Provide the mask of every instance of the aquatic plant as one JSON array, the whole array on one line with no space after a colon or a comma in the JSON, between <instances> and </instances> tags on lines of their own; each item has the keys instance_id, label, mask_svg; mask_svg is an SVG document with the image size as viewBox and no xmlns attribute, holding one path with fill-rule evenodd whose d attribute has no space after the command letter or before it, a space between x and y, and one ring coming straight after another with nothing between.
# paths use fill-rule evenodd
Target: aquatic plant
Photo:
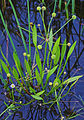
<instances>
[{"instance_id":1,"label":"aquatic plant","mask_svg":"<svg viewBox=\"0 0 84 120\"><path fill-rule=\"evenodd\" d=\"M30 24L30 16L28 16L29 29L22 28L19 23L14 7L11 0L9 0L11 6L13 10L16 20L22 39L24 45L25 51L23 54L24 60L24 71L22 68L20 60L18 54L17 56L17 51L14 44L10 34L3 18L3 16L1 10L0 11L0 15L4 26L6 30L12 45L14 51L13 52L13 59L15 63L15 66L11 67L9 66L11 66L7 59L3 53L4 52L0 49L2 57L4 58L5 62L1 59L0 60L1 67L2 67L5 72L8 78L4 79L1 73L0 75L0 79L1 79L5 89L6 89L10 97L11 100L12 98L12 104L9 105L8 106L4 100L4 103L7 107L7 109L0 114L0 116L5 113L8 109L12 109L13 111L21 107L16 105L18 104L23 105L27 105L31 103L36 100L37 100L40 102L42 102L42 105L50 104L49 110L56 102L59 112L60 112L61 120L65 119L64 118L62 114L61 108L59 103L61 99L67 95L71 89L82 76L83 75L71 77L67 79L66 77L65 79L65 68L69 58L71 55L76 45L76 40L71 46L71 43L67 43L66 38L63 43L62 45L60 42L60 35L59 37L54 43L53 41L53 37L66 25L72 20L76 19L76 17L74 14L71 19L70 19L58 30L54 33L52 28L51 25L52 20L56 17L56 13L54 12L52 13L50 21L48 26L48 30L47 30L44 19L44 14L42 14L46 8L44 5L42 9L40 6L37 7L37 10L41 16L44 28L45 34L45 38L40 29L41 36L37 34L37 28L35 24L33 25L32 23L32 30L30 30L31 25ZM22 31L22 29L28 32L29 34L29 53L26 45ZM31 99L29 103L23 104L21 103L23 102L19 101L19 97L23 96L26 94L29 96L31 96ZM31 62L31 45L30 34L32 34L32 39L35 49L34 60L32 64ZM65 56L67 46L70 47L66 57L65 63L63 65L63 60ZM40 54L40 52L43 48L44 44L45 45L43 58L42 57ZM14 99L15 93L19 93L18 97L18 101L16 103L16 101L15 97ZM37 41L39 37L42 41L42 43L40 44L36 44L38 43ZM45 98L50 98L50 96L53 96L53 99L46 101ZM67 92L65 94L65 89L67 88L70 83L70 87L69 87ZM28 0L27 0L28 12L29 14L29 4ZM55 76L54 80L52 79L51 81L50 77L53 75ZM61 0L59 2L59 7L61 4ZM41 25L37 26L40 27L40 26ZM11 90L12 87L12 92ZM60 47L61 45L61 49ZM49 86L49 90L48 88Z\"/></svg>"}]
</instances>

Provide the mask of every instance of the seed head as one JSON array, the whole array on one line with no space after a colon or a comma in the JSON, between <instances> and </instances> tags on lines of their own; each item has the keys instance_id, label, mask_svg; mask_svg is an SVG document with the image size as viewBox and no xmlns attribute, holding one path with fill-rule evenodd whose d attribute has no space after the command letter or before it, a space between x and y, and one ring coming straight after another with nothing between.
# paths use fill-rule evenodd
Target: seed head
<instances>
[{"instance_id":1,"label":"seed head","mask_svg":"<svg viewBox=\"0 0 84 120\"><path fill-rule=\"evenodd\" d=\"M26 55L25 51L23 54L24 58Z\"/></svg>"},{"instance_id":2,"label":"seed head","mask_svg":"<svg viewBox=\"0 0 84 120\"><path fill-rule=\"evenodd\" d=\"M55 86L58 86L60 84L57 82L56 81Z\"/></svg>"},{"instance_id":3,"label":"seed head","mask_svg":"<svg viewBox=\"0 0 84 120\"><path fill-rule=\"evenodd\" d=\"M12 75L9 73L8 72L7 77L10 77Z\"/></svg>"},{"instance_id":4,"label":"seed head","mask_svg":"<svg viewBox=\"0 0 84 120\"><path fill-rule=\"evenodd\" d=\"M23 101L18 102L21 104L22 102Z\"/></svg>"},{"instance_id":5,"label":"seed head","mask_svg":"<svg viewBox=\"0 0 84 120\"><path fill-rule=\"evenodd\" d=\"M52 13L52 17L56 17L56 13Z\"/></svg>"},{"instance_id":6,"label":"seed head","mask_svg":"<svg viewBox=\"0 0 84 120\"><path fill-rule=\"evenodd\" d=\"M45 8L47 7L43 6L42 9L44 11L47 9Z\"/></svg>"},{"instance_id":7,"label":"seed head","mask_svg":"<svg viewBox=\"0 0 84 120\"><path fill-rule=\"evenodd\" d=\"M42 45L38 45L37 47L40 51L42 49Z\"/></svg>"},{"instance_id":8,"label":"seed head","mask_svg":"<svg viewBox=\"0 0 84 120\"><path fill-rule=\"evenodd\" d=\"M40 24L38 24L38 27L40 27Z\"/></svg>"},{"instance_id":9,"label":"seed head","mask_svg":"<svg viewBox=\"0 0 84 120\"><path fill-rule=\"evenodd\" d=\"M56 55L52 54L51 58L54 59L56 58Z\"/></svg>"},{"instance_id":10,"label":"seed head","mask_svg":"<svg viewBox=\"0 0 84 120\"><path fill-rule=\"evenodd\" d=\"M38 6L37 9L39 11L42 9L40 8L42 7Z\"/></svg>"},{"instance_id":11,"label":"seed head","mask_svg":"<svg viewBox=\"0 0 84 120\"><path fill-rule=\"evenodd\" d=\"M30 26L34 25L33 24L33 22L30 22Z\"/></svg>"},{"instance_id":12,"label":"seed head","mask_svg":"<svg viewBox=\"0 0 84 120\"><path fill-rule=\"evenodd\" d=\"M76 19L76 15L73 15L72 18L73 19L75 20Z\"/></svg>"},{"instance_id":13,"label":"seed head","mask_svg":"<svg viewBox=\"0 0 84 120\"><path fill-rule=\"evenodd\" d=\"M71 44L72 43L67 43L67 47L68 45L70 48Z\"/></svg>"},{"instance_id":14,"label":"seed head","mask_svg":"<svg viewBox=\"0 0 84 120\"><path fill-rule=\"evenodd\" d=\"M49 85L52 86L52 82L49 82Z\"/></svg>"},{"instance_id":15,"label":"seed head","mask_svg":"<svg viewBox=\"0 0 84 120\"><path fill-rule=\"evenodd\" d=\"M30 56L30 54L27 54L28 59Z\"/></svg>"}]
</instances>

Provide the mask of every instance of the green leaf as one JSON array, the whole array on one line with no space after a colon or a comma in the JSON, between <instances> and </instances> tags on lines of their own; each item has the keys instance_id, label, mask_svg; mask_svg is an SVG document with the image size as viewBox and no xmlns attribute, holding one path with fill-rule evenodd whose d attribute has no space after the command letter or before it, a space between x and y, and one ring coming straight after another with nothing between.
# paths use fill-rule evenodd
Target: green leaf
<instances>
[{"instance_id":1,"label":"green leaf","mask_svg":"<svg viewBox=\"0 0 84 120\"><path fill-rule=\"evenodd\" d=\"M23 75L22 71L20 61L16 52L13 52L13 58L15 62L15 64L20 75L22 78L22 73Z\"/></svg>"},{"instance_id":2,"label":"green leaf","mask_svg":"<svg viewBox=\"0 0 84 120\"><path fill-rule=\"evenodd\" d=\"M58 73L59 74L62 63L62 61L63 61L66 50L66 38L62 46L61 55L61 59L59 67L57 74L58 77Z\"/></svg>"},{"instance_id":3,"label":"green leaf","mask_svg":"<svg viewBox=\"0 0 84 120\"><path fill-rule=\"evenodd\" d=\"M13 66L13 72L12 72L15 79L18 80L19 78L19 76L17 71Z\"/></svg>"},{"instance_id":4,"label":"green leaf","mask_svg":"<svg viewBox=\"0 0 84 120\"><path fill-rule=\"evenodd\" d=\"M7 85L7 81L4 79L3 78L1 74L0 77L1 80L3 84L4 82L4 85Z\"/></svg>"},{"instance_id":5,"label":"green leaf","mask_svg":"<svg viewBox=\"0 0 84 120\"><path fill-rule=\"evenodd\" d=\"M36 67L35 73L37 82L38 82L38 85L40 85L42 81L39 73Z\"/></svg>"},{"instance_id":6,"label":"green leaf","mask_svg":"<svg viewBox=\"0 0 84 120\"><path fill-rule=\"evenodd\" d=\"M41 91L34 95L38 96L42 95L45 91L44 89L43 91Z\"/></svg>"},{"instance_id":7,"label":"green leaf","mask_svg":"<svg viewBox=\"0 0 84 120\"><path fill-rule=\"evenodd\" d=\"M35 48L37 45L37 30L35 25L34 23L33 29L33 33L32 38L33 36L33 41Z\"/></svg>"},{"instance_id":8,"label":"green leaf","mask_svg":"<svg viewBox=\"0 0 84 120\"><path fill-rule=\"evenodd\" d=\"M36 62L40 71L41 74L42 71L42 66L39 54L38 52L36 55Z\"/></svg>"},{"instance_id":9,"label":"green leaf","mask_svg":"<svg viewBox=\"0 0 84 120\"><path fill-rule=\"evenodd\" d=\"M75 41L72 46L71 46L67 55L67 60L69 58L73 51L75 47L76 43L76 41Z\"/></svg>"},{"instance_id":10,"label":"green leaf","mask_svg":"<svg viewBox=\"0 0 84 120\"><path fill-rule=\"evenodd\" d=\"M72 77L64 81L63 84L65 84L73 82L78 79L84 76L82 75L78 76Z\"/></svg>"},{"instance_id":11,"label":"green leaf","mask_svg":"<svg viewBox=\"0 0 84 120\"><path fill-rule=\"evenodd\" d=\"M43 98L39 96L34 95L31 95L34 99L39 100L43 100Z\"/></svg>"},{"instance_id":12,"label":"green leaf","mask_svg":"<svg viewBox=\"0 0 84 120\"><path fill-rule=\"evenodd\" d=\"M61 81L60 79L56 77L53 83L53 87L60 85ZM57 84L59 85L56 85Z\"/></svg>"},{"instance_id":13,"label":"green leaf","mask_svg":"<svg viewBox=\"0 0 84 120\"><path fill-rule=\"evenodd\" d=\"M60 36L56 41L53 47L52 54L54 54L55 55L57 51L57 47L59 46L60 40Z\"/></svg>"},{"instance_id":14,"label":"green leaf","mask_svg":"<svg viewBox=\"0 0 84 120\"><path fill-rule=\"evenodd\" d=\"M53 35L52 28L51 28L49 36L49 41L48 43L49 47L50 52L53 44Z\"/></svg>"},{"instance_id":15,"label":"green leaf","mask_svg":"<svg viewBox=\"0 0 84 120\"><path fill-rule=\"evenodd\" d=\"M29 87L30 91L30 93L32 93L36 94L36 91L31 87Z\"/></svg>"},{"instance_id":16,"label":"green leaf","mask_svg":"<svg viewBox=\"0 0 84 120\"><path fill-rule=\"evenodd\" d=\"M57 50L55 56L56 56L54 60L54 64L55 66L58 62L60 57L60 47L58 46L56 50Z\"/></svg>"},{"instance_id":17,"label":"green leaf","mask_svg":"<svg viewBox=\"0 0 84 120\"><path fill-rule=\"evenodd\" d=\"M64 66L59 76L59 78L62 74L64 70L68 60L74 49L76 44L76 40L70 48L68 52Z\"/></svg>"},{"instance_id":18,"label":"green leaf","mask_svg":"<svg viewBox=\"0 0 84 120\"><path fill-rule=\"evenodd\" d=\"M0 59L1 64L3 68L7 75L9 72L9 70L6 64Z\"/></svg>"},{"instance_id":19,"label":"green leaf","mask_svg":"<svg viewBox=\"0 0 84 120\"><path fill-rule=\"evenodd\" d=\"M30 77L32 77L31 72L31 70L27 60L24 58L24 62L25 62L26 69Z\"/></svg>"},{"instance_id":20,"label":"green leaf","mask_svg":"<svg viewBox=\"0 0 84 120\"><path fill-rule=\"evenodd\" d=\"M50 76L54 73L58 66L59 65L56 66L49 71L47 75L45 84L44 88L44 90L48 82Z\"/></svg>"}]
</instances>

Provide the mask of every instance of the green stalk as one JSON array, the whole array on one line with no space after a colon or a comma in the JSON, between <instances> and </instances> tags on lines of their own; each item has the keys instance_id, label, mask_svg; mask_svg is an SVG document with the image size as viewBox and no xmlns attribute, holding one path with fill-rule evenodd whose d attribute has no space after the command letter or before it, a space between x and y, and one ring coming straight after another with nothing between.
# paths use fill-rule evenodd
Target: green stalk
<instances>
[{"instance_id":1,"label":"green stalk","mask_svg":"<svg viewBox=\"0 0 84 120\"><path fill-rule=\"evenodd\" d=\"M12 93L13 103L14 101L14 96L13 87L12 89Z\"/></svg>"},{"instance_id":2,"label":"green stalk","mask_svg":"<svg viewBox=\"0 0 84 120\"><path fill-rule=\"evenodd\" d=\"M16 13L16 12L11 0L9 0L11 6L16 20L18 26L20 26ZM19 28L19 29L21 36L25 49L25 50L28 55L28 52L26 44L22 31L20 27Z\"/></svg>"},{"instance_id":3,"label":"green stalk","mask_svg":"<svg viewBox=\"0 0 84 120\"><path fill-rule=\"evenodd\" d=\"M16 53L16 50L11 37L7 27L4 20L1 10L0 11L0 15L4 26L6 30L8 35L13 48Z\"/></svg>"},{"instance_id":4,"label":"green stalk","mask_svg":"<svg viewBox=\"0 0 84 120\"><path fill-rule=\"evenodd\" d=\"M56 4L57 0L55 0L54 8L53 12L55 12L56 6Z\"/></svg>"},{"instance_id":5,"label":"green stalk","mask_svg":"<svg viewBox=\"0 0 84 120\"><path fill-rule=\"evenodd\" d=\"M60 30L68 24L73 18L72 18L66 22L62 27L53 34L53 36L57 34Z\"/></svg>"},{"instance_id":6,"label":"green stalk","mask_svg":"<svg viewBox=\"0 0 84 120\"><path fill-rule=\"evenodd\" d=\"M30 30L30 18L29 5L29 0L27 0L27 4L28 12L28 26L29 32ZM30 60L30 67L31 65L31 41L30 32L29 33L29 48Z\"/></svg>"}]
</instances>

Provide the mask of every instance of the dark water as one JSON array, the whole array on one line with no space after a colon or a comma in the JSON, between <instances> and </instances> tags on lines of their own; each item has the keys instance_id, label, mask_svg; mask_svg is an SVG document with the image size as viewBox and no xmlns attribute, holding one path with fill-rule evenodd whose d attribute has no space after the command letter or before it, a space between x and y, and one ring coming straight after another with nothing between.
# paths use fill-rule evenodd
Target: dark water
<instances>
[{"instance_id":1,"label":"dark water","mask_svg":"<svg viewBox=\"0 0 84 120\"><path fill-rule=\"evenodd\" d=\"M60 35L61 37L61 41L62 43L65 39L66 38L67 39L67 43L70 42L71 44L75 41L77 41L76 47L68 62L66 69L66 71L69 77L71 76L78 75L84 75L84 32L83 28L84 24L84 7L81 7L84 5L84 1L82 1L82 3L78 1L76 4L76 7L75 12L76 10L77 19L71 22L60 31L55 37L57 39ZM56 104L49 110L49 105L42 105L42 103L35 101L37 102L34 102L29 105L23 106L15 112L11 111L11 114L6 112L3 116L0 117L1 120L5 120L9 114L11 116L7 119L10 120L60 120L60 116ZM80 97L80 95L84 101L84 90L83 92L84 86L84 77L82 77L76 84L72 89L72 90L68 96L64 98L63 99L60 103L61 105L63 116L66 116L66 118L72 114L72 112L75 116L76 112L78 113L83 113L78 117L72 119L74 120L84 120L84 117L83 110L78 112L78 111L80 108L84 108L84 104L81 102ZM20 35L15 19L13 14L12 9L7 0L6 7L7 8L2 9L2 6L0 6L3 12L5 21L7 22L7 25L12 37L14 43L18 54L21 61L21 63L23 63L23 59L22 55L25 50ZM27 29L28 28L27 9L26 1L24 0L17 0L19 1L14 0L13 3L21 26ZM42 22L41 18L39 14L36 10L36 8L39 4L42 6L42 2L41 5L40 2L30 0L30 21L37 25L37 24L41 24L41 29L44 34ZM53 32L57 31L65 22L66 20L65 11L62 7L62 12L58 12L58 7L56 11L57 15L56 19L53 20L52 24ZM8 37L6 32L3 27L1 19L0 20L0 43L3 53L4 51L5 57L7 54L7 43ZM3 87L0 83L0 113L4 111L6 108L6 107L3 102L4 101L8 101L8 100L12 101L9 98L4 95L5 91L3 88ZM47 12L46 10L45 15L46 27L48 24L49 20L51 16L50 15L52 12L54 3L52 4L51 5L52 1L46 0L47 8ZM13 58L12 56L13 52L14 51L9 40L8 47L8 60L12 67L14 64ZM19 99L23 102L22 103L28 102L31 98L29 96L26 95L23 97ZM23 31L26 42L26 43L30 42L28 40L28 33L24 31ZM32 51L31 53L32 57L32 62L33 60L34 52L34 48L32 44ZM0 58L2 58L2 57L0 53ZM71 14L69 11L70 16L71 18ZM39 45L40 41L40 39L38 42ZM3 72L4 77L5 79L5 75ZM0 1L1 2L0 5L2 5L2 2ZM71 7L69 9L71 12ZM39 30L38 33L39 35Z\"/></svg>"}]
</instances>

